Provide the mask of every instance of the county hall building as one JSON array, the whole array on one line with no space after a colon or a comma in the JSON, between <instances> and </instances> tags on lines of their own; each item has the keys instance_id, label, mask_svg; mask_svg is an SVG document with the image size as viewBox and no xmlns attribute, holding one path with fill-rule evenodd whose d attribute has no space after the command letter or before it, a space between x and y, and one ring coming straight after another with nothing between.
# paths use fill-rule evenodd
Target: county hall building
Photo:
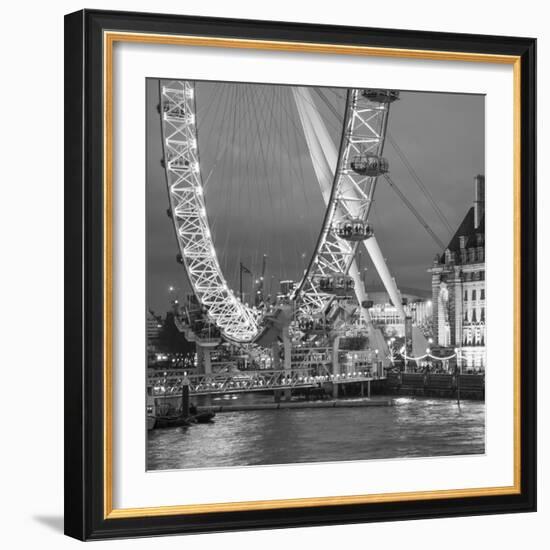
<instances>
[{"instance_id":1,"label":"county hall building","mask_svg":"<svg viewBox=\"0 0 550 550\"><path fill-rule=\"evenodd\" d=\"M432 275L433 327L434 342L440 346L458 349L462 372L483 372L486 365L485 346L486 328L485 323L486 315L485 306L486 302L485 273L485 201L484 196L485 180L484 176L479 175L474 178L474 202L446 249L436 256L433 265L429 270Z\"/></svg>"}]
</instances>

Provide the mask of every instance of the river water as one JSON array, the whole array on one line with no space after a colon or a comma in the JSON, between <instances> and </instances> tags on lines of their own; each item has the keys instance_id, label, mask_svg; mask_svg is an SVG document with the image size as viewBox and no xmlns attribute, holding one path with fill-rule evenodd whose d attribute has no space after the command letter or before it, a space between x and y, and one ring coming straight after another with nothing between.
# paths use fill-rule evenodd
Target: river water
<instances>
[{"instance_id":1,"label":"river water","mask_svg":"<svg viewBox=\"0 0 550 550\"><path fill-rule=\"evenodd\" d=\"M153 470L278 464L415 457L446 456L485 453L485 407L483 401L462 401L460 408L453 399L400 397L394 399L394 407L331 408L323 409L288 409L221 413L216 415L214 423L180 428L161 429L148 432L147 469Z\"/></svg>"}]
</instances>

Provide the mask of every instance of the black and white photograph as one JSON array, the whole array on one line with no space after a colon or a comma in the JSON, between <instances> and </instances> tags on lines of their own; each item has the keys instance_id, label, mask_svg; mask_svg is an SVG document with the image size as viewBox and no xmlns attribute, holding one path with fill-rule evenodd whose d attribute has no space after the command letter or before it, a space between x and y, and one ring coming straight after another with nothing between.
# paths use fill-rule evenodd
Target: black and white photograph
<instances>
[{"instance_id":1,"label":"black and white photograph","mask_svg":"<svg viewBox=\"0 0 550 550\"><path fill-rule=\"evenodd\" d=\"M353 89L149 78L146 82L146 232L147 252L146 373L147 470L166 470L485 454L486 293L485 280L485 97L480 94L449 94L373 88Z\"/></svg>"}]
</instances>

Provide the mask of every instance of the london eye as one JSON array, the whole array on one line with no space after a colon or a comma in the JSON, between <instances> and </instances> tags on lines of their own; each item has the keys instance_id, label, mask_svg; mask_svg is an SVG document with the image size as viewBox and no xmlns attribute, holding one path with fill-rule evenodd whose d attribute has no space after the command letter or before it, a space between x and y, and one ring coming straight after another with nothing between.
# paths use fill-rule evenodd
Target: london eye
<instances>
[{"instance_id":1,"label":"london eye","mask_svg":"<svg viewBox=\"0 0 550 550\"><path fill-rule=\"evenodd\" d=\"M289 330L299 337L314 320L324 319L320 325L325 332L334 327L327 320L329 313L345 302L354 302L355 324L370 331L370 338L377 347L383 346L383 338L373 330L367 307L368 301L357 260L357 252L363 248L371 259L392 302L404 320L405 316L398 290L376 239L376 228L369 218L379 177L387 176L390 168L383 154L391 106L399 97L399 92L393 90L362 88L332 91L334 102L329 100L322 89L282 86L270 97L265 90L243 92L239 97L229 84L218 87L218 95L233 93L233 111L238 103L266 112L263 125L232 113L241 134L248 138L240 147L250 147L265 164L272 147L265 136L271 131L283 133L285 128L273 114L275 101L279 102L279 112L286 115L286 135L281 141L288 157L298 147L293 142L299 133L313 169L317 200L324 207L318 230L309 227L311 246L307 253L300 254L303 266L300 278L284 299L265 300L265 253L263 269L254 289L263 299L244 300L242 287L237 291L231 283L215 245L212 218L204 192L216 168L224 179L224 170L220 163L224 147L218 146L208 171L204 169L200 147L201 117L231 117L231 112L219 113L207 102L197 109L200 84L187 80L159 81L159 111L162 131L162 165L165 171L169 203L168 214L172 221L178 248L176 258L185 268L186 277L204 321L217 332L219 339L241 345L270 343L263 336L267 327L277 326L279 332ZM320 112L324 109L335 109L335 103L339 108L340 123L330 128ZM302 166L275 168L281 180L295 180ZM238 193L246 194L248 188L243 176ZM246 174L247 181L261 178L261 173ZM237 252L240 276L242 280L243 264ZM222 121L211 124L215 131ZM286 198L290 208L293 202L291 196Z\"/></svg>"}]
</instances>

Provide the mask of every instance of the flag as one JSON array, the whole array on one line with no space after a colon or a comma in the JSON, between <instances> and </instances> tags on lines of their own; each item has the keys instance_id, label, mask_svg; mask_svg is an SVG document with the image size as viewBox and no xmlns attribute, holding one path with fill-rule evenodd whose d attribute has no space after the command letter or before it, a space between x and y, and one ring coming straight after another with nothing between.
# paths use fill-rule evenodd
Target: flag
<instances>
[{"instance_id":1,"label":"flag","mask_svg":"<svg viewBox=\"0 0 550 550\"><path fill-rule=\"evenodd\" d=\"M245 266L244 266L241 261L240 265L241 271L243 271L251 275L252 275L252 272Z\"/></svg>"}]
</instances>

